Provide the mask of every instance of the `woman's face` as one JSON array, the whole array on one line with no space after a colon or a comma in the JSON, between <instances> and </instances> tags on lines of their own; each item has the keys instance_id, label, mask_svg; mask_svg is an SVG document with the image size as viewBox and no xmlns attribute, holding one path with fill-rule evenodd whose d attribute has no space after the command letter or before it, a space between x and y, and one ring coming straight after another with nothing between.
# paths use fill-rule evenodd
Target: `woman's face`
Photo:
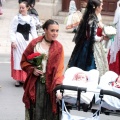
<instances>
[{"instance_id":1,"label":"woman's face","mask_svg":"<svg viewBox=\"0 0 120 120\"><path fill-rule=\"evenodd\" d=\"M48 26L48 29L45 29L45 36L47 40L51 41L56 40L56 39L58 36L59 29L59 25L55 24L52 24Z\"/></svg>"},{"instance_id":2,"label":"woman's face","mask_svg":"<svg viewBox=\"0 0 120 120\"><path fill-rule=\"evenodd\" d=\"M19 10L20 14L25 15L27 15L27 11L28 9L24 3L21 3L19 6Z\"/></svg>"},{"instance_id":3,"label":"woman's face","mask_svg":"<svg viewBox=\"0 0 120 120\"><path fill-rule=\"evenodd\" d=\"M85 82L87 82L87 77L85 73L81 72L80 72L76 74L75 74L73 78L73 80Z\"/></svg>"}]
</instances>

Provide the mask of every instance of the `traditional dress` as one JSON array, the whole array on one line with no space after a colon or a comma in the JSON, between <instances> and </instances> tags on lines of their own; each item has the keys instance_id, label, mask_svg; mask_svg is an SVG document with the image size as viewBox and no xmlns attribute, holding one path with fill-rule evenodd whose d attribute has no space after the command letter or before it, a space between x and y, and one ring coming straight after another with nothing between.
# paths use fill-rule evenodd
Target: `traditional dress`
<instances>
[{"instance_id":1,"label":"traditional dress","mask_svg":"<svg viewBox=\"0 0 120 120\"><path fill-rule=\"evenodd\" d=\"M102 43L100 41L101 39L102 38L97 35L98 23L98 19L96 15L94 14L89 17L87 26L86 37L85 35L83 41L79 41L81 40L78 41L82 43L79 43L77 42L74 49L69 62L68 65L68 67L72 67L74 66L80 68L85 71L88 71L92 69L96 69L100 72L100 76L104 74L107 70L108 72L108 64L104 49L103 48ZM79 29L78 27L78 31L80 32Z\"/></svg>"},{"instance_id":2,"label":"traditional dress","mask_svg":"<svg viewBox=\"0 0 120 120\"><path fill-rule=\"evenodd\" d=\"M65 20L66 24L66 29L73 29L71 28L75 29L77 29L75 28L79 25L80 21L81 17L82 19L82 15L80 11L77 11L76 4L74 0L71 0L69 6L69 14L66 18L66 22Z\"/></svg>"},{"instance_id":3,"label":"traditional dress","mask_svg":"<svg viewBox=\"0 0 120 120\"><path fill-rule=\"evenodd\" d=\"M35 26L34 19L30 16L29 15L23 16L21 14L17 15L16 15L13 20L11 24L10 33L11 44L13 41L13 43L15 42L17 44L17 48L15 49L11 48L11 77L14 77L12 78L18 81L24 82L26 78L26 74L25 72L21 70L20 62L22 57L22 55L25 49L29 43L32 39L37 37L36 27Z\"/></svg>"},{"instance_id":4,"label":"traditional dress","mask_svg":"<svg viewBox=\"0 0 120 120\"><path fill-rule=\"evenodd\" d=\"M26 111L26 120L44 120L42 119L49 120L58 120L58 118L56 118L57 108L56 99L54 91L53 91L56 86L57 85L62 84L63 79L64 61L64 57L63 48L61 44L57 41L56 40L52 42L50 47L49 51L45 51L41 46L41 42L43 38L43 36L41 37L39 37L31 42L28 46L23 54L21 64L22 69L26 72L27 72L28 76L24 84L24 90L25 90L23 98L23 102L25 103ZM47 54L48 56L48 57L47 61L43 61L43 63L45 67L45 83L41 83L41 76L36 76L33 74L34 66L27 61L27 56L35 52L38 52Z\"/></svg>"},{"instance_id":5,"label":"traditional dress","mask_svg":"<svg viewBox=\"0 0 120 120\"><path fill-rule=\"evenodd\" d=\"M115 35L114 40L111 45L110 47L110 51L108 57L109 64L109 68L110 70L116 72L114 73L120 74L120 1L118 1L117 4L117 8L115 12L114 22L113 22L116 26L117 30L117 34Z\"/></svg>"}]
</instances>

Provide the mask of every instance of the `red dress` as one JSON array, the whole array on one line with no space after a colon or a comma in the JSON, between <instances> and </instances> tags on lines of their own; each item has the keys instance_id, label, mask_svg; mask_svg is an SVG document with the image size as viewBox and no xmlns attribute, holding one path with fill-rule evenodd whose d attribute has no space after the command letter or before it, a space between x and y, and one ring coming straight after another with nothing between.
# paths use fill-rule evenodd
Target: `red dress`
<instances>
[{"instance_id":1,"label":"red dress","mask_svg":"<svg viewBox=\"0 0 120 120\"><path fill-rule=\"evenodd\" d=\"M108 55L108 60L109 66L109 70L113 71L119 75L120 75L120 52L119 50L116 56L116 61L112 63L110 63L110 52Z\"/></svg>"}]
</instances>

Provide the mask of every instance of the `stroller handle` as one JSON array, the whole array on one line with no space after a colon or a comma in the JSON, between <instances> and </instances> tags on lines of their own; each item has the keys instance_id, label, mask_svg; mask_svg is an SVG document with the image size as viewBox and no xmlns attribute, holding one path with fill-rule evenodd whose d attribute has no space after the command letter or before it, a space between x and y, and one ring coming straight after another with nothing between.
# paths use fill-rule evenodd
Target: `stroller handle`
<instances>
[{"instance_id":1,"label":"stroller handle","mask_svg":"<svg viewBox=\"0 0 120 120\"><path fill-rule=\"evenodd\" d=\"M88 89L87 88L81 87L72 86L68 85L59 85L55 87L54 91L56 92L58 90L65 90L63 89L68 90L79 91L83 92L81 91L85 92L87 91L87 92L91 92L86 90ZM103 95L110 95L118 98L119 100L120 98L120 94L116 92L108 90L104 90L102 89L98 92L100 92L100 96L102 99ZM92 92L94 92L93 90Z\"/></svg>"},{"instance_id":2,"label":"stroller handle","mask_svg":"<svg viewBox=\"0 0 120 120\"><path fill-rule=\"evenodd\" d=\"M68 90L79 91L83 92L82 91L86 92L87 88L81 87L72 86L66 85L60 85L56 86L57 87L53 90L55 91L59 90L63 90L65 89Z\"/></svg>"},{"instance_id":3,"label":"stroller handle","mask_svg":"<svg viewBox=\"0 0 120 120\"><path fill-rule=\"evenodd\" d=\"M101 89L100 92L100 96L103 95L110 95L116 97L120 99L120 94L116 92L112 91L106 90Z\"/></svg>"}]
</instances>

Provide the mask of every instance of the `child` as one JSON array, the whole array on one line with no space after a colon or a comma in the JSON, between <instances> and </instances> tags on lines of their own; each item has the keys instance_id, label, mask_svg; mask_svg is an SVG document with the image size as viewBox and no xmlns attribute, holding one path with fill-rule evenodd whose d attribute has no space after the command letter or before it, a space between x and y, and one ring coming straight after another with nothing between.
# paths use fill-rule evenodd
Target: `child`
<instances>
[{"instance_id":1,"label":"child","mask_svg":"<svg viewBox=\"0 0 120 120\"><path fill-rule=\"evenodd\" d=\"M112 82L112 86L117 87L115 88L120 88L120 75L119 75L116 80L117 81Z\"/></svg>"},{"instance_id":2,"label":"child","mask_svg":"<svg viewBox=\"0 0 120 120\"><path fill-rule=\"evenodd\" d=\"M80 73L76 73L73 78L72 80L80 81L86 83L88 81L88 77L87 76L84 72L78 72Z\"/></svg>"}]
</instances>

